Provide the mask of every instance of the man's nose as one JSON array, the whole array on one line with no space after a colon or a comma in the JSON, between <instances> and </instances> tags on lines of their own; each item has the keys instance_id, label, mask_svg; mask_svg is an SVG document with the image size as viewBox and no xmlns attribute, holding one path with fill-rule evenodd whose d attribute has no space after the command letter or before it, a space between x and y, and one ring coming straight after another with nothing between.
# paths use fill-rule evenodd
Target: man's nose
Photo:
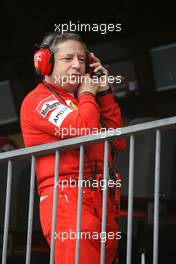
<instances>
[{"instance_id":1,"label":"man's nose","mask_svg":"<svg viewBox=\"0 0 176 264\"><path fill-rule=\"evenodd\" d=\"M75 56L72 61L72 68L79 69L80 69L80 62L78 58L78 57Z\"/></svg>"}]
</instances>

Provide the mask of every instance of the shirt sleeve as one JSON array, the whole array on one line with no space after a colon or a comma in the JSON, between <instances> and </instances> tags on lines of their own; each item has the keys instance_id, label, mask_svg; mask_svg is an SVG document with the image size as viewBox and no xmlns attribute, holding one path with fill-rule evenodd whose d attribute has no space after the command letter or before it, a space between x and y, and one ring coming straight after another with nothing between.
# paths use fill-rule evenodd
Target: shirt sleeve
<instances>
[{"instance_id":1,"label":"shirt sleeve","mask_svg":"<svg viewBox=\"0 0 176 264\"><path fill-rule=\"evenodd\" d=\"M98 99L99 106L100 108L100 112L101 118L107 129L108 128L115 128L113 129L121 128L123 127L123 123L121 113L120 107L119 107L118 103L116 103L113 97L112 93L108 93L108 94L101 96ZM122 151L126 146L126 140L122 138L121 138L114 141L113 144L119 151Z\"/></svg>"}]
</instances>

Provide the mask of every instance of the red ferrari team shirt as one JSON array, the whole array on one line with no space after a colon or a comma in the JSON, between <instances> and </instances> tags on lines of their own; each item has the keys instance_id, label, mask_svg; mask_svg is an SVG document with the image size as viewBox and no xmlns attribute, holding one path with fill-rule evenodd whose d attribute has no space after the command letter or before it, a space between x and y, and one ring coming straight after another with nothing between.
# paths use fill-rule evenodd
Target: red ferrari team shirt
<instances>
[{"instance_id":1,"label":"red ferrari team shirt","mask_svg":"<svg viewBox=\"0 0 176 264\"><path fill-rule=\"evenodd\" d=\"M20 116L21 126L24 142L26 147L43 144L78 136L98 133L98 131L103 131L100 121L100 117L107 129L113 128L118 129L123 126L120 108L110 93L99 97L98 100L90 93L84 93L80 95L78 99L71 94L51 84L49 84L56 92L55 94L47 88L43 83L41 83L25 97L22 104ZM55 156L53 154L37 158L36 167L36 171L39 195L44 188L54 185L54 176ZM70 177L76 179L78 178L79 166L79 149L67 150L69 149L60 152L59 176L67 179ZM96 167L99 172L103 172L104 156L104 144L98 144L90 145L85 148L84 167L84 177L87 178L92 173L92 169ZM125 147L125 139L119 139L112 142L119 152ZM109 162L112 163L111 150L111 146L110 144L109 158Z\"/></svg>"}]
</instances>

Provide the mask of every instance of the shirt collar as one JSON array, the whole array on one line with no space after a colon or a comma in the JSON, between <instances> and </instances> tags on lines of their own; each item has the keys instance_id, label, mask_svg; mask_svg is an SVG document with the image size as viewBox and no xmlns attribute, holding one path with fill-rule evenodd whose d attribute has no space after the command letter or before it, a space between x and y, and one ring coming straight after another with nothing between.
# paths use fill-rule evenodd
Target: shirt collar
<instances>
[{"instance_id":1,"label":"shirt collar","mask_svg":"<svg viewBox=\"0 0 176 264\"><path fill-rule=\"evenodd\" d=\"M77 99L77 98L74 93L71 93L66 91L62 88L55 85L46 81L45 79L43 82L44 86L45 84L45 83L49 85L51 87L58 93L59 93L60 96L67 97L67 98L70 97L70 99Z\"/></svg>"}]
</instances>

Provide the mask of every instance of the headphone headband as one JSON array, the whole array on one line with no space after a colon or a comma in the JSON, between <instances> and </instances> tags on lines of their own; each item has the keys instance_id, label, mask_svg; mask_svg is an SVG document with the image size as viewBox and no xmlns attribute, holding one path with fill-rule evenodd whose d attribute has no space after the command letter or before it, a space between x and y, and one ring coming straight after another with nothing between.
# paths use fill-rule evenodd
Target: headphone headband
<instances>
[{"instance_id":1,"label":"headphone headband","mask_svg":"<svg viewBox=\"0 0 176 264\"><path fill-rule=\"evenodd\" d=\"M40 48L50 48L54 41L55 41L57 35L58 35L55 31L54 33L51 33L44 37L44 38L41 45L40 44Z\"/></svg>"}]
</instances>

